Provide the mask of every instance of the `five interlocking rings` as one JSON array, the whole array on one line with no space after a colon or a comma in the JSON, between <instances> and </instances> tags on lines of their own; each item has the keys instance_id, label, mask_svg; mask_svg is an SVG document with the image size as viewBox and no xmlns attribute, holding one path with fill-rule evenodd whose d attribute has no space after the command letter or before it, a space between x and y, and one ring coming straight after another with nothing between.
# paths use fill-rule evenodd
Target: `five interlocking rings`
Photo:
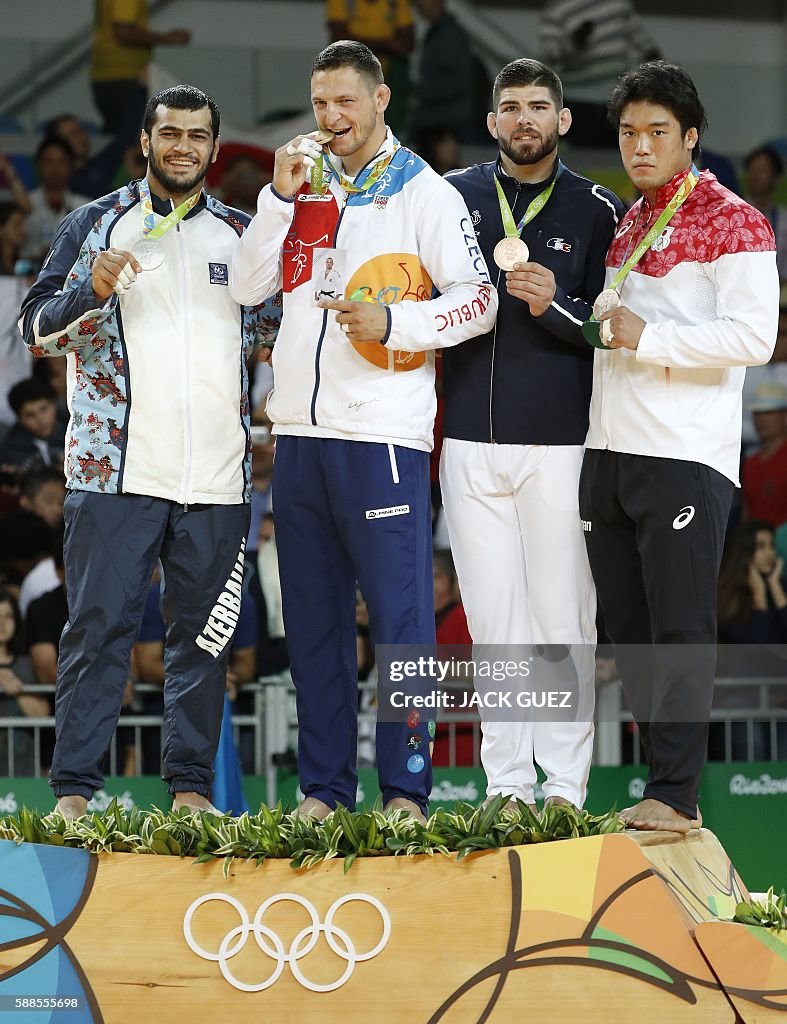
<instances>
[{"instance_id":1,"label":"five interlocking rings","mask_svg":"<svg viewBox=\"0 0 787 1024\"><path fill-rule=\"evenodd\" d=\"M187 910L183 925L185 939L191 950L203 959L218 963L223 977L237 989L247 992L260 992L272 986L282 974L285 965L289 964L293 975L304 988L316 992L331 992L343 986L353 973L356 963L369 960L381 952L388 942L391 931L391 923L387 908L376 898L368 894L352 893L335 900L327 912L324 923L320 922L318 912L311 902L298 894L286 892L270 897L261 903L251 923L245 907L235 897L222 893L209 893L196 899ZM376 946L364 953L358 953L348 934L333 923L334 916L341 906L353 901L364 902L376 908L383 922L383 934ZM199 946L192 935L191 924L195 912L204 904L211 901L225 902L235 908L242 923L231 929L222 939L217 953L212 953ZM322 932L331 950L348 964L337 981L326 984L314 983L304 976L298 963L314 949ZM228 961L245 947L251 931L259 949L277 963L270 977L260 983L250 984L238 980L231 972ZM301 930L293 939L287 953L281 939L273 930L262 923L265 912L275 904L286 901L293 902L303 907L310 914L311 924Z\"/></svg>"}]
</instances>

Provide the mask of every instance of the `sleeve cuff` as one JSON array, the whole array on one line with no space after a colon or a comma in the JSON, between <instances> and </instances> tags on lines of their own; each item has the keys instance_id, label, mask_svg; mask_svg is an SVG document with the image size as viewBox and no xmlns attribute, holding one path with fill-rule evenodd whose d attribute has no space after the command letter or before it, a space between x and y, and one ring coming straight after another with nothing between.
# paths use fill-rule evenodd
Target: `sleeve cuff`
<instances>
[{"instance_id":1,"label":"sleeve cuff","mask_svg":"<svg viewBox=\"0 0 787 1024\"><path fill-rule=\"evenodd\" d=\"M655 363L661 365L666 365L663 358L653 352L654 327L657 325L646 323L639 340L635 354L636 360L647 363Z\"/></svg>"},{"instance_id":2,"label":"sleeve cuff","mask_svg":"<svg viewBox=\"0 0 787 1024\"><path fill-rule=\"evenodd\" d=\"M287 198L287 197L282 196L274 187L271 183L270 187L272 194L278 199L283 202L288 203L294 203L294 197Z\"/></svg>"},{"instance_id":3,"label":"sleeve cuff","mask_svg":"<svg viewBox=\"0 0 787 1024\"><path fill-rule=\"evenodd\" d=\"M392 327L392 315L390 306L385 306L385 310L387 319L387 325L385 333L380 342L384 347L390 338Z\"/></svg>"}]
</instances>

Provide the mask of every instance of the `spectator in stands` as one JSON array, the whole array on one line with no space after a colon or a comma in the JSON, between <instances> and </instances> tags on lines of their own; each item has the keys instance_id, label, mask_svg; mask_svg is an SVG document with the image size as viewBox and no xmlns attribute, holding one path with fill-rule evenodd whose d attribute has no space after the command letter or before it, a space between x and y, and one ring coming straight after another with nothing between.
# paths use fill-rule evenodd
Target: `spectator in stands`
<instances>
[{"instance_id":1,"label":"spectator in stands","mask_svg":"<svg viewBox=\"0 0 787 1024\"><path fill-rule=\"evenodd\" d=\"M256 558L250 558L247 563L250 567L248 593L253 600L257 611L257 656L256 675L260 677L280 673L289 666L289 657L285 640L281 590L273 513L267 510L259 522Z\"/></svg>"},{"instance_id":2,"label":"spectator in stands","mask_svg":"<svg viewBox=\"0 0 787 1024\"><path fill-rule=\"evenodd\" d=\"M52 435L53 442L61 451L65 446L65 437L70 417L68 406L67 381L67 356L45 358L37 358L33 360L31 376L51 390L56 404L56 425ZM27 352L27 346L22 346Z\"/></svg>"},{"instance_id":3,"label":"spectator in stands","mask_svg":"<svg viewBox=\"0 0 787 1024\"><path fill-rule=\"evenodd\" d=\"M253 562L261 534L261 524L264 514L271 512L271 486L275 448L275 440L271 433L270 422L265 419L261 424L255 423L251 429L252 451L252 481L250 525L247 543L247 558Z\"/></svg>"},{"instance_id":4,"label":"spectator in stands","mask_svg":"<svg viewBox=\"0 0 787 1024\"><path fill-rule=\"evenodd\" d=\"M75 168L75 160L73 151L68 143L60 139L50 137L45 139L38 145L35 155L35 165L39 186L29 194L30 211L27 223L27 240L22 253L40 265L49 250L52 241L63 218L74 210L90 201L90 197L73 192L68 187Z\"/></svg>"},{"instance_id":5,"label":"spectator in stands","mask_svg":"<svg viewBox=\"0 0 787 1024\"><path fill-rule=\"evenodd\" d=\"M446 548L434 551L433 559L434 603L435 607L436 637L437 644L473 644L468 628L466 617L461 601L457 577L451 553Z\"/></svg>"},{"instance_id":6,"label":"spectator in stands","mask_svg":"<svg viewBox=\"0 0 787 1024\"><path fill-rule=\"evenodd\" d=\"M783 580L784 563L775 549L773 528L768 522L751 520L740 525L729 542L720 572L718 598L719 641L726 646L720 648L718 676L757 679L779 678L785 676L785 661L781 652L787 641L787 600ZM760 720L751 723L751 745L748 738L749 723L741 721L731 723L730 747L733 760L787 758L787 723L779 722L776 729L776 751L772 750L770 722ZM751 689L723 687L713 704L729 712L737 708L752 708ZM723 728L717 727L711 731L710 754L722 754L725 746ZM786 695L782 687L768 691L772 706L784 705ZM740 652L732 645L747 645Z\"/></svg>"},{"instance_id":7,"label":"spectator in stands","mask_svg":"<svg viewBox=\"0 0 787 1024\"><path fill-rule=\"evenodd\" d=\"M54 587L41 594L29 603L25 617L28 646L35 676L39 684L54 685L57 677L57 665L60 637L68 619L68 611L63 560L62 541L54 546L53 564L57 583Z\"/></svg>"},{"instance_id":8,"label":"spectator in stands","mask_svg":"<svg viewBox=\"0 0 787 1024\"><path fill-rule=\"evenodd\" d=\"M723 561L719 579L719 638L722 643L747 644L787 644L787 600L782 579L784 564L777 554L774 544L774 530L770 523L755 518L740 525L733 536Z\"/></svg>"},{"instance_id":9,"label":"spectator in stands","mask_svg":"<svg viewBox=\"0 0 787 1024\"><path fill-rule=\"evenodd\" d=\"M745 518L763 520L776 527L787 521L787 389L783 384L766 382L758 386L750 406L753 416L755 428L760 444L760 449L744 461L742 476L742 486Z\"/></svg>"},{"instance_id":10,"label":"spectator in stands","mask_svg":"<svg viewBox=\"0 0 787 1024\"><path fill-rule=\"evenodd\" d=\"M44 138L58 138L69 145L74 155L74 168L69 185L70 191L95 198L110 191L115 174L122 159L123 145L114 138L98 153L91 156L91 137L84 124L75 114L66 113L56 116L47 123L44 130Z\"/></svg>"},{"instance_id":11,"label":"spectator in stands","mask_svg":"<svg viewBox=\"0 0 787 1024\"><path fill-rule=\"evenodd\" d=\"M0 717L36 717L50 715L49 703L46 698L24 693L25 688L36 682L30 659L24 655L22 621L18 606L13 596L8 590L0 589ZM18 776L33 775L35 771L33 734L25 729L14 729L12 734L6 730L0 730L0 775ZM13 734L13 745L8 741Z\"/></svg>"},{"instance_id":12,"label":"spectator in stands","mask_svg":"<svg viewBox=\"0 0 787 1024\"><path fill-rule=\"evenodd\" d=\"M787 392L787 306L780 306L778 329L773 356L767 364L747 368L742 395L743 412L742 427L742 443L744 455L748 454L759 443L754 424L752 406L759 389L763 384L784 388ZM770 393L770 387L765 393Z\"/></svg>"},{"instance_id":13,"label":"spectator in stands","mask_svg":"<svg viewBox=\"0 0 787 1024\"><path fill-rule=\"evenodd\" d=\"M612 131L607 120L606 100L618 77L625 71L647 60L658 59L659 52L645 29L630 0L548 0L543 11L540 29L540 59L554 68L562 80L566 106L571 109L573 117L571 141L574 146L595 147L611 147L617 145L617 133Z\"/></svg>"},{"instance_id":14,"label":"spectator in stands","mask_svg":"<svg viewBox=\"0 0 787 1024\"><path fill-rule=\"evenodd\" d=\"M239 153L227 161L225 172L221 180L221 193L223 201L226 205L239 209L253 216L257 210L257 199L262 188L272 180L272 167L267 167L248 153Z\"/></svg>"},{"instance_id":15,"label":"spectator in stands","mask_svg":"<svg viewBox=\"0 0 787 1024\"><path fill-rule=\"evenodd\" d=\"M16 509L0 519L0 568L6 588L15 590L23 617L30 602L36 597L59 584L52 558L55 542L52 531L41 517L25 509Z\"/></svg>"},{"instance_id":16,"label":"spectator in stands","mask_svg":"<svg viewBox=\"0 0 787 1024\"><path fill-rule=\"evenodd\" d=\"M0 443L16 417L8 402L8 392L16 383L30 377L33 360L22 340L17 323L19 308L29 285L23 277L3 275L0 278Z\"/></svg>"},{"instance_id":17,"label":"spectator in stands","mask_svg":"<svg viewBox=\"0 0 787 1024\"><path fill-rule=\"evenodd\" d=\"M412 142L412 147L437 173L442 175L463 165L462 164L458 138L453 128L436 125L417 130Z\"/></svg>"},{"instance_id":18,"label":"spectator in stands","mask_svg":"<svg viewBox=\"0 0 787 1024\"><path fill-rule=\"evenodd\" d=\"M42 518L55 533L63 528L63 508L65 496L65 480L62 471L54 467L41 466L28 471L20 477L19 486L20 492L19 503L21 508L34 513Z\"/></svg>"},{"instance_id":19,"label":"spectator in stands","mask_svg":"<svg viewBox=\"0 0 787 1024\"><path fill-rule=\"evenodd\" d=\"M24 209L15 202L0 202L0 275L16 275L19 270L19 260L27 239L26 226L26 215Z\"/></svg>"},{"instance_id":20,"label":"spectator in stands","mask_svg":"<svg viewBox=\"0 0 787 1024\"><path fill-rule=\"evenodd\" d=\"M65 142L71 149L74 160L74 174L78 175L89 162L92 147L90 134L82 120L76 114L68 113L63 113L49 120L44 127L44 137L49 138L57 138ZM71 189L78 192L82 190L72 182L70 185Z\"/></svg>"},{"instance_id":21,"label":"spectator in stands","mask_svg":"<svg viewBox=\"0 0 787 1024\"><path fill-rule=\"evenodd\" d=\"M94 100L103 120L103 130L122 139L125 147L137 133L142 122L147 98L147 73L153 47L157 45L184 46L190 42L191 32L183 27L161 32L152 31L149 27L149 0L95 0L95 10L91 74L91 82Z\"/></svg>"},{"instance_id":22,"label":"spectator in stands","mask_svg":"<svg viewBox=\"0 0 787 1024\"><path fill-rule=\"evenodd\" d=\"M62 442L58 445L56 427L56 404L50 388L34 378L29 378L15 384L8 393L8 402L17 419L0 445L0 465L13 466L21 472L40 464L62 468L63 462Z\"/></svg>"},{"instance_id":23,"label":"spectator in stands","mask_svg":"<svg viewBox=\"0 0 787 1024\"><path fill-rule=\"evenodd\" d=\"M776 150L768 146L761 146L751 152L745 157L743 165L746 197L750 203L762 213L770 223L775 235L777 248L777 264L780 280L787 280L787 207L776 205L774 197L784 173L783 159Z\"/></svg>"},{"instance_id":24,"label":"spectator in stands","mask_svg":"<svg viewBox=\"0 0 787 1024\"><path fill-rule=\"evenodd\" d=\"M449 129L458 140L467 141L466 134L473 125L472 93L473 81L473 57L468 34L447 7L445 0L415 0L415 5L429 25L420 48L414 93L414 106L412 122L413 131L417 133L429 128Z\"/></svg>"},{"instance_id":25,"label":"spectator in stands","mask_svg":"<svg viewBox=\"0 0 787 1024\"><path fill-rule=\"evenodd\" d=\"M10 196L11 200L25 212L29 212L29 196L28 191L18 174L11 160L4 154L0 152L0 181Z\"/></svg>"},{"instance_id":26,"label":"spectator in stands","mask_svg":"<svg viewBox=\"0 0 787 1024\"><path fill-rule=\"evenodd\" d=\"M450 549L436 549L433 554L433 575L436 635L437 645L473 645L461 600L457 576ZM450 756L450 727L447 723L438 721L433 752L433 764L440 766L452 765L463 766L477 764L480 735L477 722L469 721L453 723L453 757ZM472 693L472 682L468 683L467 692Z\"/></svg>"},{"instance_id":27,"label":"spectator in stands","mask_svg":"<svg viewBox=\"0 0 787 1024\"><path fill-rule=\"evenodd\" d=\"M139 142L135 140L123 152L123 161L117 172L112 186L118 188L131 181L144 178L147 170L147 160L141 150Z\"/></svg>"},{"instance_id":28,"label":"spectator in stands","mask_svg":"<svg viewBox=\"0 0 787 1024\"><path fill-rule=\"evenodd\" d=\"M407 119L410 91L409 56L415 48L415 30L410 0L326 0L326 19L331 42L342 40L355 40L366 44L380 60L386 84L391 88L392 96L386 111L386 122L396 134Z\"/></svg>"}]
</instances>

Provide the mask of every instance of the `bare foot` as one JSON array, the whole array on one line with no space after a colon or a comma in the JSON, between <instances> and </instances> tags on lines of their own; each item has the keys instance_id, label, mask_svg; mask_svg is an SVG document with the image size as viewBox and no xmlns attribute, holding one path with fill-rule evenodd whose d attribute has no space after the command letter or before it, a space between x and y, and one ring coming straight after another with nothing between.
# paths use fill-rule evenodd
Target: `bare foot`
<instances>
[{"instance_id":1,"label":"bare foot","mask_svg":"<svg viewBox=\"0 0 787 1024\"><path fill-rule=\"evenodd\" d=\"M406 811L408 816L413 818L422 824L426 824L426 819L419 805L413 801L403 797L395 797L388 802L383 809L383 813L390 811L402 810Z\"/></svg>"},{"instance_id":2,"label":"bare foot","mask_svg":"<svg viewBox=\"0 0 787 1024\"><path fill-rule=\"evenodd\" d=\"M195 792L177 792L174 797L172 808L173 812L184 810L195 812L203 811L221 817L222 813L204 796Z\"/></svg>"},{"instance_id":3,"label":"bare foot","mask_svg":"<svg viewBox=\"0 0 787 1024\"><path fill-rule=\"evenodd\" d=\"M67 821L72 821L87 814L87 799L79 795L67 795L59 798L56 805L55 812L59 814Z\"/></svg>"},{"instance_id":4,"label":"bare foot","mask_svg":"<svg viewBox=\"0 0 787 1024\"><path fill-rule=\"evenodd\" d=\"M296 810L295 815L297 817L322 821L334 810L324 802L314 797L306 797Z\"/></svg>"},{"instance_id":5,"label":"bare foot","mask_svg":"<svg viewBox=\"0 0 787 1024\"><path fill-rule=\"evenodd\" d=\"M627 828L646 831L670 831L680 833L687 833L694 827L693 820L663 802L653 799L646 799L620 812L620 818Z\"/></svg>"}]
</instances>

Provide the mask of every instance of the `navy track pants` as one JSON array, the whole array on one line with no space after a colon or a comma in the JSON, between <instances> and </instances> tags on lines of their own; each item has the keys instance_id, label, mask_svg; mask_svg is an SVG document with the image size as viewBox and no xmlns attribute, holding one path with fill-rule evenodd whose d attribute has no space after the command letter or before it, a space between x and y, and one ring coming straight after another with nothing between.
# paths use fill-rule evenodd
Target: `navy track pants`
<instances>
[{"instance_id":1,"label":"navy track pants","mask_svg":"<svg viewBox=\"0 0 787 1024\"><path fill-rule=\"evenodd\" d=\"M64 559L69 618L61 638L56 696L56 745L49 779L56 796L75 794L88 798L103 785L102 763L116 725L128 676L131 649L137 637L152 572L159 557L164 568L163 609L167 626L165 653L163 776L171 793L192 791L208 796L213 775L212 766L220 732L228 653L237 620L249 505L191 505L188 510L170 501L146 496L72 491L66 497Z\"/></svg>"},{"instance_id":2,"label":"navy track pants","mask_svg":"<svg viewBox=\"0 0 787 1024\"><path fill-rule=\"evenodd\" d=\"M286 634L296 695L299 726L298 752L300 784L303 795L354 809L356 797L358 688L354 584L359 584L369 612L371 638L375 644L435 644L428 453L383 443L278 435L274 465L273 502ZM426 809L432 782L427 721L412 729L405 723L378 723L376 735L379 782L384 804L396 796L407 797Z\"/></svg>"}]
</instances>

